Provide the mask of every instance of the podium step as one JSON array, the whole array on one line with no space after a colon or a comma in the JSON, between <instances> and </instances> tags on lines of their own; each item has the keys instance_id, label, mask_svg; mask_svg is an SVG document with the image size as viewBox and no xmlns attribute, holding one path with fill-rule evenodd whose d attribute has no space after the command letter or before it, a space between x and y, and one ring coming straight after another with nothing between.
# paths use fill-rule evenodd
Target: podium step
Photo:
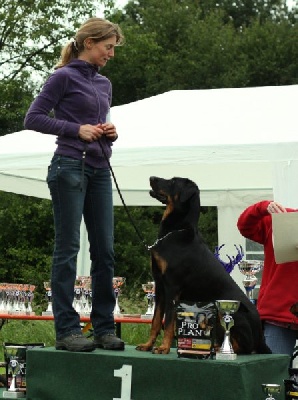
<instances>
[{"instance_id":1,"label":"podium step","mask_svg":"<svg viewBox=\"0 0 298 400\"><path fill-rule=\"evenodd\" d=\"M238 356L236 360L229 361L215 360L203 360L178 358L175 349L171 349L171 353L167 355L157 355L136 351L134 346L126 346L125 351L109 351L98 349L90 353L75 353L64 351L58 351L51 347L42 349L38 348L27 350L27 400L163 400L167 399L176 400L216 400L220 399L233 400L254 400L264 398L261 385L265 383L273 383L280 384L283 388L283 381L287 376L290 357L283 355L260 355ZM284 398L282 392L279 398Z\"/></svg>"}]
</instances>

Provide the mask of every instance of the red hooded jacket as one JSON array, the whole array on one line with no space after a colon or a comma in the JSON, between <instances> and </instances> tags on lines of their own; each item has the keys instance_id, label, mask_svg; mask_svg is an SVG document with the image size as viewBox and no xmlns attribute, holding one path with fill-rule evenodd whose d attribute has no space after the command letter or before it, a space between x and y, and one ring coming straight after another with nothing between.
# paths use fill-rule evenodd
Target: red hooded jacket
<instances>
[{"instance_id":1,"label":"red hooded jacket","mask_svg":"<svg viewBox=\"0 0 298 400\"><path fill-rule=\"evenodd\" d=\"M261 284L257 304L258 310L262 320L272 321L292 324L298 324L298 319L290 312L290 308L293 304L298 302L298 261L279 264L275 262L272 238L272 218L266 209L271 201L262 201L248 207L240 216L238 220L237 226L241 234L245 237L261 244L264 246L264 265ZM297 210L287 208L287 212L297 212Z\"/></svg>"}]
</instances>

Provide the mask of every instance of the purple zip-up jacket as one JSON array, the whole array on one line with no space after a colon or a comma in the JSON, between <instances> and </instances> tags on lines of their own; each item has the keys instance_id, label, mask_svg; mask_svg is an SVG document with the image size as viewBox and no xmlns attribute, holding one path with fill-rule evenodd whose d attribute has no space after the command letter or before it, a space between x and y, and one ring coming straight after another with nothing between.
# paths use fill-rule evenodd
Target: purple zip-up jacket
<instances>
[{"instance_id":1,"label":"purple zip-up jacket","mask_svg":"<svg viewBox=\"0 0 298 400\"><path fill-rule=\"evenodd\" d=\"M58 69L47 79L40 93L32 103L26 115L24 123L25 128L48 134L57 135L57 147L55 154L71 157L77 159L82 159L82 154L86 147L86 164L96 168L104 168L109 166L103 154L99 141L88 143L81 140L78 136L80 125L88 124L95 125L99 123L105 123L110 108L112 95L112 88L111 83L106 77L99 74L96 66L81 60L75 59L65 66ZM110 159L112 152L111 148L112 142L104 136L100 140L106 155ZM48 115L54 110L54 118Z\"/></svg>"}]
</instances>

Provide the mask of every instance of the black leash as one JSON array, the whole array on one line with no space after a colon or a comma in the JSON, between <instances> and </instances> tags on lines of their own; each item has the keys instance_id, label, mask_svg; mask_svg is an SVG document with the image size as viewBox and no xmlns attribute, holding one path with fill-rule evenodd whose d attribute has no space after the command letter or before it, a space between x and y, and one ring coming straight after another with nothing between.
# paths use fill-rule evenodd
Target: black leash
<instances>
[{"instance_id":1,"label":"black leash","mask_svg":"<svg viewBox=\"0 0 298 400\"><path fill-rule=\"evenodd\" d=\"M99 143L102 151L107 162L111 173L118 193L120 197L121 201L130 221L135 230L137 235L141 241L147 251L150 251L153 246L148 246L138 228L134 222L132 218L128 208L126 205L119 187L113 170L108 157L107 156L105 151L101 142L101 140L98 140Z\"/></svg>"}]
</instances>

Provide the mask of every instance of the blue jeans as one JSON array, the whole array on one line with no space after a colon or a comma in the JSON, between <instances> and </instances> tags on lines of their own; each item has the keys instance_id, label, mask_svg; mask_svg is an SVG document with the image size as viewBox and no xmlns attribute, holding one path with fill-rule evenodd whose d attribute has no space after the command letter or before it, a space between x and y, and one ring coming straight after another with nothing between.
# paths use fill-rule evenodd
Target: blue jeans
<instances>
[{"instance_id":1,"label":"blue jeans","mask_svg":"<svg viewBox=\"0 0 298 400\"><path fill-rule=\"evenodd\" d=\"M90 272L92 280L92 310L90 316L95 336L114 332L114 323L113 312L115 304L115 296L113 288L114 265L113 234L114 230L112 188L111 178L109 169L97 169L86 165L82 170L82 161L67 157L54 155L48 170L47 180L51 195L54 215L55 235L55 244L53 256L51 279L51 286L53 298L53 307L56 335L58 340L71 334L81 332L80 317L73 307L74 290L77 268L77 256L80 245L80 224L83 216L86 225L90 247L91 268Z\"/></svg>"},{"instance_id":2,"label":"blue jeans","mask_svg":"<svg viewBox=\"0 0 298 400\"><path fill-rule=\"evenodd\" d=\"M287 354L291 356L293 354L297 338L298 330L293 330L283 327L278 326L264 322L264 334L266 343L272 351L273 354Z\"/></svg>"}]
</instances>

